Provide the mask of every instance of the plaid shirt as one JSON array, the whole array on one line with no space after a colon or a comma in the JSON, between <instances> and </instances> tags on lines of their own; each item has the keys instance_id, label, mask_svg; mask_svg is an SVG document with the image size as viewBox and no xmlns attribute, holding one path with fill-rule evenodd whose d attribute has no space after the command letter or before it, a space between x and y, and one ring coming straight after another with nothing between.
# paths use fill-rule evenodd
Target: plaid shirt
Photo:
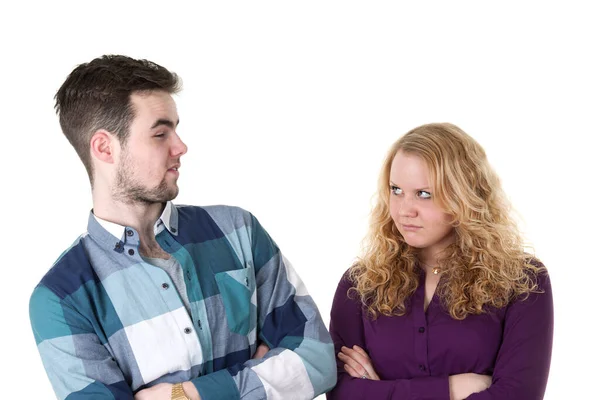
<instances>
[{"instance_id":1,"label":"plaid shirt","mask_svg":"<svg viewBox=\"0 0 600 400\"><path fill-rule=\"evenodd\" d=\"M139 237L135 229L112 224L108 231L90 212L87 232L65 251L35 289L30 300L30 318L37 345L48 376L59 399L132 399L134 392L161 382L192 381L203 399L311 399L333 387L336 380L336 366L332 342L315 305L298 276L273 241L252 214L239 208L223 206L200 207L176 206L169 202L155 228L157 242L181 264L192 315L187 311L168 274L163 270L145 262L138 253ZM262 360L251 360L260 340L271 349Z\"/></svg>"}]
</instances>

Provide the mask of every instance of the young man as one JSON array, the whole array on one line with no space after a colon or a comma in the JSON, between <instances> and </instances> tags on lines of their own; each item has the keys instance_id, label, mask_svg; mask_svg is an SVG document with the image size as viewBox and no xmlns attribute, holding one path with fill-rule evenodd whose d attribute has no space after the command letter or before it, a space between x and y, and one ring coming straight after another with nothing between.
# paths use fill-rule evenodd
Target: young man
<instances>
[{"instance_id":1,"label":"young man","mask_svg":"<svg viewBox=\"0 0 600 400\"><path fill-rule=\"evenodd\" d=\"M30 319L41 357L58 398L97 399L181 399L311 399L333 387L337 376L332 342L315 305L292 267L253 215L239 208L222 206L203 207L177 206L170 202L178 195L178 170L187 148L176 132L179 117L171 95L179 91L179 77L153 62L121 56L104 56L79 66L70 74L55 97L62 130L85 165L92 186L93 208L88 221L88 229L57 261L35 289L30 300Z\"/></svg>"}]
</instances>

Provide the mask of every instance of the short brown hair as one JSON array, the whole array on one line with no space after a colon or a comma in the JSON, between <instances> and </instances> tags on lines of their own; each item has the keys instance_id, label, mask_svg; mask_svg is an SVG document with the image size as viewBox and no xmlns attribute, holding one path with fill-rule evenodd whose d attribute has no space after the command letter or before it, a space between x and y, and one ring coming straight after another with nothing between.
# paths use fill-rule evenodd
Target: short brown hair
<instances>
[{"instance_id":1,"label":"short brown hair","mask_svg":"<svg viewBox=\"0 0 600 400\"><path fill-rule=\"evenodd\" d=\"M134 114L130 98L132 93L159 90L174 94L181 89L180 77L161 66L145 59L138 60L122 55L104 55L89 62L77 66L70 74L55 95L55 109L58 115L62 131L76 151L85 166L91 183L93 184L93 173L90 152L90 141L93 134L100 129L104 129L116 135L121 143L125 143Z\"/></svg>"}]
</instances>

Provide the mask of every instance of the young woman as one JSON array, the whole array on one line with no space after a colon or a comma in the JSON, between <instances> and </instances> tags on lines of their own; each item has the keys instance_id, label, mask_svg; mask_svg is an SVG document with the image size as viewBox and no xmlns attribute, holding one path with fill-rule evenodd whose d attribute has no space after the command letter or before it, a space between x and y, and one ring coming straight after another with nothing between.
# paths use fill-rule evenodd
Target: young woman
<instances>
[{"instance_id":1,"label":"young woman","mask_svg":"<svg viewBox=\"0 0 600 400\"><path fill-rule=\"evenodd\" d=\"M553 306L550 282L545 268L536 258L524 252L524 246L497 177L487 161L483 148L472 138L456 126L444 123L420 126L400 138L391 148L383 166L378 187L378 198L371 216L371 226L364 253L341 279L332 305L330 330L338 356L338 384L328 395L328 399L407 399L534 400L543 398L550 364L553 332Z\"/></svg>"}]
</instances>

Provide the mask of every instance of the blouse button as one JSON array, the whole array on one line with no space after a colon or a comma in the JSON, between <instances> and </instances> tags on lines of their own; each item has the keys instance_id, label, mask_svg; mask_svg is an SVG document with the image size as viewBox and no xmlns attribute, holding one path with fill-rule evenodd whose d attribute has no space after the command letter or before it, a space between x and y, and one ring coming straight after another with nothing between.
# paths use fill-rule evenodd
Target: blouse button
<instances>
[{"instance_id":1,"label":"blouse button","mask_svg":"<svg viewBox=\"0 0 600 400\"><path fill-rule=\"evenodd\" d=\"M424 333L425 332L425 328L424 327L420 327L419 329L419 333Z\"/></svg>"},{"instance_id":2,"label":"blouse button","mask_svg":"<svg viewBox=\"0 0 600 400\"><path fill-rule=\"evenodd\" d=\"M187 326L184 330L184 333L189 334L192 332L192 329L188 327Z\"/></svg>"}]
</instances>

